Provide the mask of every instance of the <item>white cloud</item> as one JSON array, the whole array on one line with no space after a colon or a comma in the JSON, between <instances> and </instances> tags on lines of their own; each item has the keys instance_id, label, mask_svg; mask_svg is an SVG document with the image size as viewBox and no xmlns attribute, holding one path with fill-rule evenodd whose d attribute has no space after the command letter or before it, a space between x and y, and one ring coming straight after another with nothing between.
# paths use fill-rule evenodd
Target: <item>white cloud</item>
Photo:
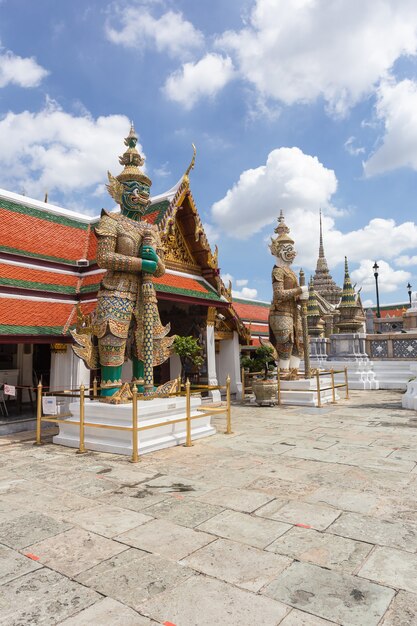
<instances>
[{"instance_id":1,"label":"white cloud","mask_svg":"<svg viewBox=\"0 0 417 626\"><path fill-rule=\"evenodd\" d=\"M232 288L232 296L236 298L251 299L256 299L258 293L257 289L245 287L244 287L240 290L233 290Z\"/></svg>"},{"instance_id":2,"label":"white cloud","mask_svg":"<svg viewBox=\"0 0 417 626\"><path fill-rule=\"evenodd\" d=\"M219 236L220 236L218 231L212 224L205 222L207 223L203 223L203 228L207 238L210 244L215 243L219 240Z\"/></svg>"},{"instance_id":3,"label":"white cloud","mask_svg":"<svg viewBox=\"0 0 417 626\"><path fill-rule=\"evenodd\" d=\"M394 292L401 287L405 286L406 282L411 278L411 274L403 270L394 270L386 261L378 260L379 270L378 284L380 293L387 293ZM350 273L352 281L357 283L357 290L361 285L364 292L375 292L375 280L372 266L374 262L370 259L362 259L359 267Z\"/></svg>"},{"instance_id":4,"label":"white cloud","mask_svg":"<svg viewBox=\"0 0 417 626\"><path fill-rule=\"evenodd\" d=\"M154 17L143 5L130 7L120 6L116 13L120 22L120 29L114 28L108 20L106 27L107 38L114 43L130 48L141 50L145 48L155 48L159 52L166 52L174 57L183 58L187 56L191 50L201 47L204 41L203 34L198 30L179 12L168 11L158 18Z\"/></svg>"},{"instance_id":5,"label":"white cloud","mask_svg":"<svg viewBox=\"0 0 417 626\"><path fill-rule=\"evenodd\" d=\"M374 305L374 303L372 299L368 298L368 299L363 300L362 304L363 304L364 309L375 306Z\"/></svg>"},{"instance_id":6,"label":"white cloud","mask_svg":"<svg viewBox=\"0 0 417 626\"><path fill-rule=\"evenodd\" d=\"M241 289L236 290L232 288L232 296L236 298L252 299L256 298L258 294L258 290L247 286L249 282L248 279L235 279L231 274L227 273L222 273L221 277L223 282L226 286L229 284L229 280L232 284L236 284L237 287L241 287Z\"/></svg>"},{"instance_id":7,"label":"white cloud","mask_svg":"<svg viewBox=\"0 0 417 626\"><path fill-rule=\"evenodd\" d=\"M388 81L381 84L378 89L377 94L376 115L378 119L383 121L385 126L385 133L382 143L364 164L364 170L367 177L402 167L407 167L417 170L417 82L409 80L404 80L396 84Z\"/></svg>"},{"instance_id":8,"label":"white cloud","mask_svg":"<svg viewBox=\"0 0 417 626\"><path fill-rule=\"evenodd\" d=\"M355 147L355 141L356 141L355 137L352 136L347 139L348 140L344 143L344 147L347 152L352 156L357 156L365 152L365 148L363 147Z\"/></svg>"},{"instance_id":9,"label":"white cloud","mask_svg":"<svg viewBox=\"0 0 417 626\"><path fill-rule=\"evenodd\" d=\"M417 265L417 255L411 256L406 255L402 255L394 259L395 264L400 267L407 267L411 265Z\"/></svg>"},{"instance_id":10,"label":"white cloud","mask_svg":"<svg viewBox=\"0 0 417 626\"><path fill-rule=\"evenodd\" d=\"M326 257L331 268L343 262L345 253L351 263L359 263L364 259L380 257L382 251L385 260L396 259L395 263L400 266L402 257L406 252L417 248L417 224L411 221L396 224L394 219L374 218L362 227L345 233L337 227L335 220L338 214L330 202L337 188L337 180L333 171L324 167L317 158L306 155L297 148L281 148L271 151L265 165L243 172L238 181L212 208L212 219L222 231L230 236L245 239L271 223L265 245L274 234L272 225L282 209L298 252L296 263L308 270L314 270L318 254L319 234L319 207L323 207L323 232Z\"/></svg>"},{"instance_id":11,"label":"white cloud","mask_svg":"<svg viewBox=\"0 0 417 626\"><path fill-rule=\"evenodd\" d=\"M230 282L234 283L233 282L234 278L230 273L222 273L221 276L222 279L225 285L226 285Z\"/></svg>"},{"instance_id":12,"label":"white cloud","mask_svg":"<svg viewBox=\"0 0 417 626\"><path fill-rule=\"evenodd\" d=\"M319 207L330 207L330 199L337 187L337 180L333 171L324 167L317 158L304 154L298 147L274 149L268 156L266 164L256 168L244 171L235 185L227 191L226 196L212 206L212 218L220 228L238 238L245 238L259 231L265 226L274 222L281 209L287 213L297 209L318 211Z\"/></svg>"},{"instance_id":13,"label":"white cloud","mask_svg":"<svg viewBox=\"0 0 417 626\"><path fill-rule=\"evenodd\" d=\"M380 79L384 77L400 56L415 54L417 47L417 14L414 0L374 0L370 2L353 2L349 0L339 0L335 2L321 2L314 0L256 0L253 10L245 26L239 31L228 31L218 38L217 45L234 56L241 76L252 84L260 94L289 105L299 102L310 103L322 96L333 115L344 115L349 108L371 92Z\"/></svg>"},{"instance_id":14,"label":"white cloud","mask_svg":"<svg viewBox=\"0 0 417 626\"><path fill-rule=\"evenodd\" d=\"M7 86L9 84L15 84L21 87L29 88L38 86L42 80L48 75L48 71L38 64L34 58L24 58L14 54L10 50L0 54L0 88Z\"/></svg>"},{"instance_id":15,"label":"white cloud","mask_svg":"<svg viewBox=\"0 0 417 626\"><path fill-rule=\"evenodd\" d=\"M210 53L195 63L189 62L182 65L182 68L170 75L166 81L164 88L165 93L168 98L184 106L185 109L191 109L196 103L200 99L205 97L212 98L230 81L234 73L233 63L229 56L224 57L218 54Z\"/></svg>"},{"instance_id":16,"label":"white cloud","mask_svg":"<svg viewBox=\"0 0 417 626\"><path fill-rule=\"evenodd\" d=\"M121 115L102 116L95 119L88 115L74 116L62 110L52 101L48 101L44 109L37 113L27 111L17 114L9 112L0 121L0 185L17 192L24 189L27 194L37 198L42 198L46 189L49 193L50 201L53 201L53 192L72 195L90 188L92 193L97 192L97 185L105 182L106 172L109 168L115 174L120 171L117 156L124 151L123 139L128 133L130 125L129 119Z\"/></svg>"},{"instance_id":17,"label":"white cloud","mask_svg":"<svg viewBox=\"0 0 417 626\"><path fill-rule=\"evenodd\" d=\"M167 177L171 175L171 172L169 168L169 162L165 162L158 168L154 168L154 172L155 176L163 178Z\"/></svg>"},{"instance_id":18,"label":"white cloud","mask_svg":"<svg viewBox=\"0 0 417 626\"><path fill-rule=\"evenodd\" d=\"M394 259L406 251L417 247L417 225L413 222L396 223L393 219L376 218L371 220L361 228L347 232L343 232L336 226L334 218L328 215L323 215L323 232L325 253L329 266L333 268L344 261L344 255L348 256L349 264L360 263L365 259L373 259L369 267L369 273L375 260L381 258L382 253L384 259L389 260ZM286 216L286 222L290 228L298 253L296 263L308 269L315 269L318 252L319 228L317 211L310 211L296 210Z\"/></svg>"}]
</instances>

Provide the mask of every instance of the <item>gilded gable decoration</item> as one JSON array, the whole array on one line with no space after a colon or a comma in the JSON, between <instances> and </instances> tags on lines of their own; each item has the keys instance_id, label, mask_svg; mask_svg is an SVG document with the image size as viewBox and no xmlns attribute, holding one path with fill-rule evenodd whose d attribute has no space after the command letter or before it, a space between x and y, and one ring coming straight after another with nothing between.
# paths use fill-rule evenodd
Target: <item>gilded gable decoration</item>
<instances>
[{"instance_id":1,"label":"gilded gable decoration","mask_svg":"<svg viewBox=\"0 0 417 626\"><path fill-rule=\"evenodd\" d=\"M165 240L165 262L169 262L189 268L195 268L196 264L189 250L184 237L181 232L180 227L176 221L170 227L169 234L166 235Z\"/></svg>"}]
</instances>

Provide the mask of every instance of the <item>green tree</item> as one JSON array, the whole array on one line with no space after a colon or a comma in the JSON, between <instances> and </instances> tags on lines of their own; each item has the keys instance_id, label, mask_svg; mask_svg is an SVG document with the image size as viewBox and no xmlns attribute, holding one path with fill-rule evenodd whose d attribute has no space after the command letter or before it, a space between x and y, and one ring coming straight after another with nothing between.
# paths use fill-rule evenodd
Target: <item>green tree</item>
<instances>
[{"instance_id":1,"label":"green tree","mask_svg":"<svg viewBox=\"0 0 417 626\"><path fill-rule=\"evenodd\" d=\"M176 336L173 345L174 353L179 356L181 363L181 379L184 384L185 382L185 375L187 366L192 365L196 366L198 368L203 364L204 360L201 354L201 348L197 339L191 336Z\"/></svg>"},{"instance_id":2,"label":"green tree","mask_svg":"<svg viewBox=\"0 0 417 626\"><path fill-rule=\"evenodd\" d=\"M255 361L257 365L257 370L264 370L264 379L266 380L268 377L268 373L270 369L273 369L275 362L273 354L273 349L268 346L259 346L255 352Z\"/></svg>"}]
</instances>

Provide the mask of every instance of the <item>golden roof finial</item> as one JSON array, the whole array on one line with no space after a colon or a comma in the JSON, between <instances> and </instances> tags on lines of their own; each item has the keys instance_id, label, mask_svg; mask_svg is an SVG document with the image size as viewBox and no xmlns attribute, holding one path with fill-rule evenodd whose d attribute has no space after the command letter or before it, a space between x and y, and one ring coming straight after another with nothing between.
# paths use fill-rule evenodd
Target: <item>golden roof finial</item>
<instances>
[{"instance_id":1,"label":"golden roof finial","mask_svg":"<svg viewBox=\"0 0 417 626\"><path fill-rule=\"evenodd\" d=\"M193 153L193 155L190 163L183 177L184 182L189 183L189 174L192 169L194 169L196 156L196 147L194 143L192 143Z\"/></svg>"}]
</instances>

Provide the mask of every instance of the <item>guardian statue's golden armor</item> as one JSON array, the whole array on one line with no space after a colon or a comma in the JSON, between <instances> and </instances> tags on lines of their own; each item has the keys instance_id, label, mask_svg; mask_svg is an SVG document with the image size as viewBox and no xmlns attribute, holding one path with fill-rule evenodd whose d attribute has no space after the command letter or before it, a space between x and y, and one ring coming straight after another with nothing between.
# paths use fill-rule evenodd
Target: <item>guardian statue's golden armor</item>
<instances>
[{"instance_id":1,"label":"guardian statue's golden armor","mask_svg":"<svg viewBox=\"0 0 417 626\"><path fill-rule=\"evenodd\" d=\"M294 242L289 235L289 228L285 225L282 211L275 231L278 236L271 241L270 248L271 252L276 258L276 264L272 271L272 278L273 296L269 316L269 324L270 340L277 352L279 360L279 366L283 377L297 377L300 360L303 350L303 338L301 312L299 301L308 299L308 286L300 286L296 275L290 267L297 253L294 247Z\"/></svg>"},{"instance_id":2,"label":"guardian statue's golden armor","mask_svg":"<svg viewBox=\"0 0 417 626\"><path fill-rule=\"evenodd\" d=\"M144 383L152 387L153 378L144 372L144 362L148 362L151 368L164 362L170 355L174 337L167 337L171 326L161 326L152 278L162 276L165 271L162 246L157 226L141 220L149 203L151 181L141 170L144 160L136 149L137 138L132 124L129 135L125 140L127 150L119 160L125 169L116 178L108 173L109 181L107 187L110 194L120 206L120 213L109 213L104 210L95 231L98 240L97 265L106 271L101 283L96 308L91 317L91 334L72 332L78 344L74 349L90 368L101 367L101 396L112 397L121 383L121 371L124 360L132 359L133 379L143 391Z\"/></svg>"}]
</instances>

